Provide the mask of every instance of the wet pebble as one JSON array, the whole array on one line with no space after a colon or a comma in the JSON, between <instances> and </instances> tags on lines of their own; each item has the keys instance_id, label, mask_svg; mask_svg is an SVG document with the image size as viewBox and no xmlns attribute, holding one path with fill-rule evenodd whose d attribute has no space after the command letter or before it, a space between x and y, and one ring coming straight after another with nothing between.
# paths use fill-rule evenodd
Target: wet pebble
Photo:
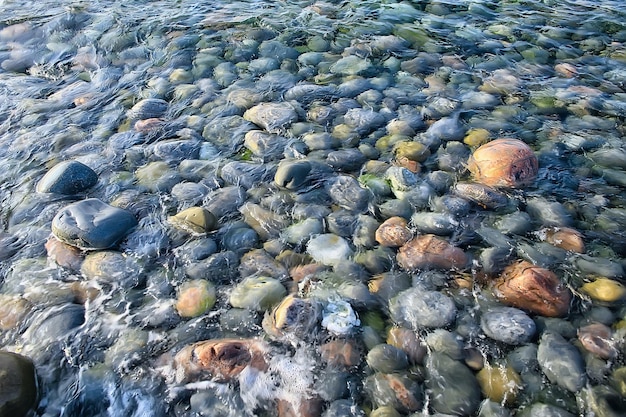
<instances>
[{"instance_id":1,"label":"wet pebble","mask_svg":"<svg viewBox=\"0 0 626 417\"><path fill-rule=\"evenodd\" d=\"M520 188L533 184L538 172L538 160L530 147L520 140L507 138L502 138L487 143L474 151L468 161L468 168L476 181L488 186Z\"/></svg>"},{"instance_id":2,"label":"wet pebble","mask_svg":"<svg viewBox=\"0 0 626 417\"><path fill-rule=\"evenodd\" d=\"M558 334L549 332L543 334L540 340L537 353L537 359L541 369L551 382L556 384L563 388L575 393L579 391L585 384L587 380L584 362L579 350Z\"/></svg>"},{"instance_id":3,"label":"wet pebble","mask_svg":"<svg viewBox=\"0 0 626 417\"><path fill-rule=\"evenodd\" d=\"M346 240L341 237L331 233L321 234L310 239L307 245L307 253L316 261L322 264L332 266L344 261L352 256L353 252Z\"/></svg>"},{"instance_id":4,"label":"wet pebble","mask_svg":"<svg viewBox=\"0 0 626 417\"><path fill-rule=\"evenodd\" d=\"M52 232L56 238L63 242L81 249L104 249L112 247L122 240L131 229L137 225L137 219L128 211L111 206L97 199L93 198L70 204L57 213L52 222Z\"/></svg>"},{"instance_id":5,"label":"wet pebble","mask_svg":"<svg viewBox=\"0 0 626 417\"><path fill-rule=\"evenodd\" d=\"M388 302L392 320L401 326L409 328L415 331L425 328L438 328L447 326L456 319L457 309L452 299L441 293L436 291L427 291L420 288L411 288L400 293Z\"/></svg>"},{"instance_id":6,"label":"wet pebble","mask_svg":"<svg viewBox=\"0 0 626 417\"><path fill-rule=\"evenodd\" d=\"M215 229L217 225L217 219L215 215L208 210L202 207L190 207L168 218L168 221L175 227L185 232L193 234L205 234Z\"/></svg>"},{"instance_id":7,"label":"wet pebble","mask_svg":"<svg viewBox=\"0 0 626 417\"><path fill-rule=\"evenodd\" d=\"M626 287L618 281L601 277L593 281L583 284L580 291L587 295L593 300L603 303L613 303L623 301L626 297Z\"/></svg>"},{"instance_id":8,"label":"wet pebble","mask_svg":"<svg viewBox=\"0 0 626 417\"><path fill-rule=\"evenodd\" d=\"M439 269L445 269L462 268L467 264L468 260L467 256L461 249L454 246L446 241L431 234L426 234L417 237L408 242L400 248L397 257L398 264L403 268L407 270L426 269L430 268Z\"/></svg>"},{"instance_id":9,"label":"wet pebble","mask_svg":"<svg viewBox=\"0 0 626 417\"><path fill-rule=\"evenodd\" d=\"M244 279L234 287L230 294L229 299L231 305L235 307L259 311L270 309L273 305L277 303L285 296L287 292L284 286L276 279L270 277L260 276L251 276Z\"/></svg>"},{"instance_id":10,"label":"wet pebble","mask_svg":"<svg viewBox=\"0 0 626 417\"><path fill-rule=\"evenodd\" d=\"M210 282L206 280L193 280L185 282L181 285L178 291L178 296L175 305L175 309L181 317L188 318L196 317L204 314L214 306L216 301L216 290L214 285Z\"/></svg>"},{"instance_id":11,"label":"wet pebble","mask_svg":"<svg viewBox=\"0 0 626 417\"><path fill-rule=\"evenodd\" d=\"M437 412L445 414L460 415L471 415L478 408L481 398L480 386L473 373L462 363L452 359L447 355L439 353L433 353L428 356L426 363L426 371L428 378L425 385L431 390L430 397L432 407Z\"/></svg>"},{"instance_id":12,"label":"wet pebble","mask_svg":"<svg viewBox=\"0 0 626 417\"><path fill-rule=\"evenodd\" d=\"M485 334L491 338L512 345L519 345L527 342L534 336L536 329L534 321L525 313L519 309L508 307L491 308L481 316L481 327Z\"/></svg>"},{"instance_id":13,"label":"wet pebble","mask_svg":"<svg viewBox=\"0 0 626 417\"><path fill-rule=\"evenodd\" d=\"M98 182L98 175L88 166L78 161L72 160L70 161L64 161L57 164L43 176L37 184L36 190L40 193L54 193L67 195L71 195L83 192L92 187Z\"/></svg>"},{"instance_id":14,"label":"wet pebble","mask_svg":"<svg viewBox=\"0 0 626 417\"><path fill-rule=\"evenodd\" d=\"M31 359L20 354L4 351L0 351L0 375L3 375L3 382L0 388L0 413L5 415L20 416L25 416L32 412L37 405L39 397L38 380L35 367Z\"/></svg>"},{"instance_id":15,"label":"wet pebble","mask_svg":"<svg viewBox=\"0 0 626 417\"><path fill-rule=\"evenodd\" d=\"M279 133L285 130L294 122L299 118L297 109L294 105L287 102L283 102L281 103L261 103L247 110L244 114L244 118L271 133Z\"/></svg>"}]
</instances>

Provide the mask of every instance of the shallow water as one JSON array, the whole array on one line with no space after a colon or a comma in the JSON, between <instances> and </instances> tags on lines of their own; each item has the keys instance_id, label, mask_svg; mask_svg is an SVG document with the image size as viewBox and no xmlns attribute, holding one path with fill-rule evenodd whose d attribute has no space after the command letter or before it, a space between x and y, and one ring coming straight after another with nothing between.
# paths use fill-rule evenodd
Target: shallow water
<instances>
[{"instance_id":1,"label":"shallow water","mask_svg":"<svg viewBox=\"0 0 626 417\"><path fill-rule=\"evenodd\" d=\"M626 109L626 13L620 1L520 1L188 2L28 2L0 1L0 296L16 319L0 319L0 346L33 358L43 389L38 416L209 416L277 415L277 400L297 402L311 394L321 397L326 415L360 415L352 413L395 405L400 414L442 412L428 379L454 385L432 362L446 353L465 366L472 353L497 367L527 353L548 330L563 335L584 359L585 384L578 397L533 366L523 372L519 398L498 408L501 413L531 412L535 404L550 404L575 415L620 415L624 410L624 296L610 301L593 299L582 287L602 276L618 286L626 280L626 149L624 142ZM393 320L388 301L371 289L376 276L401 272L393 249L381 247L372 236L378 224L396 214L408 219L413 233L435 233L465 250L472 262L462 270L410 274L409 285L449 295L457 309L453 322L419 329L432 355L394 372L374 372L366 353L385 341ZM234 309L228 299L236 283L251 275L272 275L286 288L325 302L319 337L270 341L269 374L260 376L250 369L233 381L176 381L170 364L176 351L194 342L225 337L268 339L261 321L268 308ZM575 295L567 317L556 319L533 315L538 333L520 346L509 346L484 336L479 316L498 304L483 280L486 248L510 249L496 264L521 258L554 271ZM69 202L93 197L132 211L140 225L117 246L113 262L93 261L91 268L59 266L45 249L54 215ZM504 207L489 209L452 196L454 183L468 181L466 163L479 135L519 138L530 145L539 159L539 174L532 186L506 192ZM64 160L79 160L98 173L98 184L77 196L36 193L37 182L56 164ZM288 268L312 262L305 256L310 236L331 232L347 240L343 260L319 261L327 266L296 285ZM218 295L215 307L198 318L181 318L172 307L183 283L199 276L213 281ZM210 241L172 230L169 218L185 208L203 205L219 217L217 230L208 234ZM590 354L578 341L577 332L592 321L608 325L617 354L606 360ZM362 349L358 364L341 370L320 360L320 343L346 338ZM309 182L296 192L297 181L279 188L273 179L282 159L310 160ZM372 375L412 381L419 408L388 400ZM586 254L569 253L545 242L546 227L571 227L582 233ZM260 102L288 102L295 115L278 124L275 117L256 127L245 112ZM401 165L394 142L418 142L424 145L415 173L381 174L392 165ZM134 121L160 117L159 127L142 133ZM166 107L137 109L132 106L148 98L164 100ZM220 265L206 266L198 254L223 254ZM262 128L275 136L244 140L246 131ZM262 247L267 255L258 264L242 256ZM477 405L457 408L456 414L479 415Z\"/></svg>"}]
</instances>

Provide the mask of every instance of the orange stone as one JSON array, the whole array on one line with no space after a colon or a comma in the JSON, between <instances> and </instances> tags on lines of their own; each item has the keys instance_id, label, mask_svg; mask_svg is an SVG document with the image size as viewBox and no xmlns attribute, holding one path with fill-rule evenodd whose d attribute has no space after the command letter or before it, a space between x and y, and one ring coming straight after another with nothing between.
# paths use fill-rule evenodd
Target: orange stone
<instances>
[{"instance_id":1,"label":"orange stone","mask_svg":"<svg viewBox=\"0 0 626 417\"><path fill-rule=\"evenodd\" d=\"M538 160L531 148L522 141L510 138L500 138L480 146L470 157L468 161L468 168L476 181L485 185L497 187L516 188L527 186L533 183L538 173Z\"/></svg>"},{"instance_id":2,"label":"orange stone","mask_svg":"<svg viewBox=\"0 0 626 417\"><path fill-rule=\"evenodd\" d=\"M534 265L526 261L520 261L505 268L501 276L494 284L494 293L499 300L505 304L549 317L558 317L565 316L568 312L572 296L569 290L554 273L546 269Z\"/></svg>"},{"instance_id":3,"label":"orange stone","mask_svg":"<svg viewBox=\"0 0 626 417\"><path fill-rule=\"evenodd\" d=\"M80 271L81 266L84 259L84 255L80 249L64 243L52 236L48 240L45 245L48 257L60 266L75 271Z\"/></svg>"},{"instance_id":4,"label":"orange stone","mask_svg":"<svg viewBox=\"0 0 626 417\"><path fill-rule=\"evenodd\" d=\"M580 253L585 253L585 246L582 234L574 229L566 227L552 227L550 228L543 229L538 232L541 239L555 246L565 250Z\"/></svg>"},{"instance_id":5,"label":"orange stone","mask_svg":"<svg viewBox=\"0 0 626 417\"><path fill-rule=\"evenodd\" d=\"M179 382L188 381L200 377L210 377L215 380L223 382L229 381L236 377L249 366L265 372L268 367L265 357L268 348L261 342L255 340L237 339L217 339L198 342L184 348L176 354L174 361Z\"/></svg>"},{"instance_id":6,"label":"orange stone","mask_svg":"<svg viewBox=\"0 0 626 417\"><path fill-rule=\"evenodd\" d=\"M446 269L461 268L465 267L468 261L467 255L461 249L454 246L445 240L431 234L425 234L417 237L408 242L400 248L397 257L398 264L403 268L407 270L428 269Z\"/></svg>"},{"instance_id":7,"label":"orange stone","mask_svg":"<svg viewBox=\"0 0 626 417\"><path fill-rule=\"evenodd\" d=\"M416 332L412 330L400 327L394 327L389 330L386 342L388 344L398 348L405 352L410 362L414 364L422 364L427 351L426 345L421 341Z\"/></svg>"},{"instance_id":8,"label":"orange stone","mask_svg":"<svg viewBox=\"0 0 626 417\"><path fill-rule=\"evenodd\" d=\"M360 351L351 340L333 340L320 346L320 351L322 359L331 365L349 367L357 366L361 360Z\"/></svg>"},{"instance_id":9,"label":"orange stone","mask_svg":"<svg viewBox=\"0 0 626 417\"><path fill-rule=\"evenodd\" d=\"M398 247L403 245L411 239L413 235L411 231L408 228L407 220L398 216L394 216L383 222L378 228L375 233L375 238L377 242L386 247Z\"/></svg>"}]
</instances>

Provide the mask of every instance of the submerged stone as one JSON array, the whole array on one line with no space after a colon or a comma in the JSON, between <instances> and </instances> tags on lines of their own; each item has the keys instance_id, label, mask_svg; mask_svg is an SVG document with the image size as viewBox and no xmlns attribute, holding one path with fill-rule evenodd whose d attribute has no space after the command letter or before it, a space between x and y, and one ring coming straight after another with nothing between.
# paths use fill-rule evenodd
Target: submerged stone
<instances>
[{"instance_id":1,"label":"submerged stone","mask_svg":"<svg viewBox=\"0 0 626 417\"><path fill-rule=\"evenodd\" d=\"M55 165L51 170L47 172L37 184L36 191L40 193L55 193L59 194L70 195L82 192L90 188L96 184L98 180L98 176L91 168L80 162L76 161L64 161Z\"/></svg>"},{"instance_id":2,"label":"submerged stone","mask_svg":"<svg viewBox=\"0 0 626 417\"><path fill-rule=\"evenodd\" d=\"M125 237L137 224L135 217L128 211L111 206L97 199L93 198L73 203L62 209L52 220L52 232L56 238L63 242L81 249L91 250L96 249L104 249L112 247Z\"/></svg>"},{"instance_id":3,"label":"submerged stone","mask_svg":"<svg viewBox=\"0 0 626 417\"><path fill-rule=\"evenodd\" d=\"M445 327L456 319L457 309L452 299L441 293L436 291L427 291L420 288L412 288L401 292L389 302L389 307L391 318L401 326L409 328L417 331L426 328L436 328Z\"/></svg>"},{"instance_id":4,"label":"submerged stone","mask_svg":"<svg viewBox=\"0 0 626 417\"><path fill-rule=\"evenodd\" d=\"M508 138L501 138L490 142L478 148L470 157L468 161L468 168L476 181L488 186L515 188L520 188L533 184L538 172L538 160L530 147L520 140Z\"/></svg>"},{"instance_id":5,"label":"submerged stone","mask_svg":"<svg viewBox=\"0 0 626 417\"><path fill-rule=\"evenodd\" d=\"M38 396L38 385L35 367L32 361L28 358L22 355L11 352L0 351L0 415L5 416L18 417L27 416L30 411L34 409L37 404Z\"/></svg>"},{"instance_id":6,"label":"submerged stone","mask_svg":"<svg viewBox=\"0 0 626 417\"><path fill-rule=\"evenodd\" d=\"M540 368L550 381L571 392L576 393L580 391L584 386L587 380L584 361L578 349L557 333L548 332L543 334L538 347L537 358Z\"/></svg>"}]
</instances>

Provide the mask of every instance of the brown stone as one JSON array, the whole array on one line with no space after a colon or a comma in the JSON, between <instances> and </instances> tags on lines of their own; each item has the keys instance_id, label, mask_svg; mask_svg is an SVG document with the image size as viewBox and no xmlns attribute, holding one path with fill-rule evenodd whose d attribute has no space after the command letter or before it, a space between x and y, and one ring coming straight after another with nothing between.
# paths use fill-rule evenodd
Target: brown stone
<instances>
[{"instance_id":1,"label":"brown stone","mask_svg":"<svg viewBox=\"0 0 626 417\"><path fill-rule=\"evenodd\" d=\"M538 173L538 160L530 147L520 140L509 138L500 138L480 146L470 157L468 161L468 168L477 182L490 186L516 188L527 186L533 183Z\"/></svg>"},{"instance_id":2,"label":"brown stone","mask_svg":"<svg viewBox=\"0 0 626 417\"><path fill-rule=\"evenodd\" d=\"M403 245L411 239L413 235L411 231L409 230L407 220L399 216L395 216L388 219L379 226L375 233L375 238L377 242L386 247L399 247Z\"/></svg>"},{"instance_id":3,"label":"brown stone","mask_svg":"<svg viewBox=\"0 0 626 417\"><path fill-rule=\"evenodd\" d=\"M414 364L422 364L424 358L427 352L426 345L421 340L416 333L412 330L400 327L394 327L389 330L386 342L388 344L396 347L405 352L410 362Z\"/></svg>"},{"instance_id":4,"label":"brown stone","mask_svg":"<svg viewBox=\"0 0 626 417\"><path fill-rule=\"evenodd\" d=\"M265 356L267 349L266 345L259 341L254 340L224 339L216 339L198 342L184 348L175 355L174 362L177 372L178 382L184 382L199 377L209 377L222 382L229 381L236 377L248 366L264 371L268 368Z\"/></svg>"},{"instance_id":5,"label":"brown stone","mask_svg":"<svg viewBox=\"0 0 626 417\"><path fill-rule=\"evenodd\" d=\"M618 353L616 348L612 330L606 325L599 323L593 323L578 329L578 339L586 350L594 354L603 359L611 359Z\"/></svg>"},{"instance_id":6,"label":"brown stone","mask_svg":"<svg viewBox=\"0 0 626 417\"><path fill-rule=\"evenodd\" d=\"M324 265L316 263L311 263L309 264L296 266L290 269L289 273L291 278L294 282L299 283L303 281L307 278L327 269L329 268Z\"/></svg>"},{"instance_id":7,"label":"brown stone","mask_svg":"<svg viewBox=\"0 0 626 417\"><path fill-rule=\"evenodd\" d=\"M396 398L403 407L408 411L414 412L419 410L423 406L421 402L407 385L407 379L395 374L383 374L390 387L394 392Z\"/></svg>"},{"instance_id":8,"label":"brown stone","mask_svg":"<svg viewBox=\"0 0 626 417\"><path fill-rule=\"evenodd\" d=\"M31 310L33 306L29 301L22 297L4 294L0 294L0 330L9 330L19 326Z\"/></svg>"},{"instance_id":9,"label":"brown stone","mask_svg":"<svg viewBox=\"0 0 626 417\"><path fill-rule=\"evenodd\" d=\"M320 346L320 351L322 359L332 366L339 366L350 367L357 366L361 360L360 350L356 347L354 342L350 340L333 340Z\"/></svg>"},{"instance_id":10,"label":"brown stone","mask_svg":"<svg viewBox=\"0 0 626 417\"><path fill-rule=\"evenodd\" d=\"M397 255L397 260L400 266L406 270L427 269L433 268L438 269L444 269L463 268L469 260L463 250L452 245L446 241L431 234L416 237L401 247Z\"/></svg>"},{"instance_id":11,"label":"brown stone","mask_svg":"<svg viewBox=\"0 0 626 417\"><path fill-rule=\"evenodd\" d=\"M297 404L293 404L292 402L282 399L278 400L278 417L320 417L322 414L322 410L323 400L317 396L312 396L310 397L298 399Z\"/></svg>"},{"instance_id":12,"label":"brown stone","mask_svg":"<svg viewBox=\"0 0 626 417\"><path fill-rule=\"evenodd\" d=\"M555 246L565 250L580 253L585 253L585 246L582 234L574 229L566 227L552 227L543 229L538 232L539 238Z\"/></svg>"},{"instance_id":13,"label":"brown stone","mask_svg":"<svg viewBox=\"0 0 626 417\"><path fill-rule=\"evenodd\" d=\"M164 124L164 120L157 118L150 118L148 119L138 120L134 125L135 131L145 133L161 128Z\"/></svg>"},{"instance_id":14,"label":"brown stone","mask_svg":"<svg viewBox=\"0 0 626 417\"><path fill-rule=\"evenodd\" d=\"M73 246L64 243L52 236L47 241L45 245L48 257L61 267L67 268L73 271L80 271L81 266L84 259L83 251Z\"/></svg>"},{"instance_id":15,"label":"brown stone","mask_svg":"<svg viewBox=\"0 0 626 417\"><path fill-rule=\"evenodd\" d=\"M494 285L494 293L499 300L506 304L548 317L559 317L567 314L572 296L568 288L560 282L559 278L551 271L534 265L526 261L520 261L507 267Z\"/></svg>"}]
</instances>

